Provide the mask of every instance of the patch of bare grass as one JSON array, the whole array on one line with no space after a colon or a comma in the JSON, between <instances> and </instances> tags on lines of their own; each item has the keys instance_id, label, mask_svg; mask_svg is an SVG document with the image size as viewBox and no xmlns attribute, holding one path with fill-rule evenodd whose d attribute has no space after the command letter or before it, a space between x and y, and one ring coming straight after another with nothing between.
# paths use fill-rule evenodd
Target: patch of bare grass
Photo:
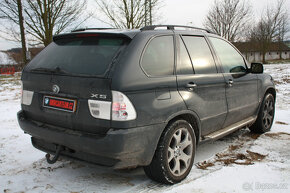
<instances>
[{"instance_id":1,"label":"patch of bare grass","mask_svg":"<svg viewBox=\"0 0 290 193\"><path fill-rule=\"evenodd\" d=\"M267 155L265 155L255 152L247 150L246 151L245 153L238 152L237 150L241 148L242 148L243 144L238 144L240 145L231 145L229 146L227 151L219 153L216 154L214 159L210 161L207 161L201 162L196 165L198 167L197 168L205 170L209 167L215 166L216 163L220 163L226 166L233 164L242 165L252 165L256 162L259 162L266 158Z\"/></svg>"},{"instance_id":2,"label":"patch of bare grass","mask_svg":"<svg viewBox=\"0 0 290 193\"><path fill-rule=\"evenodd\" d=\"M246 151L247 153L250 157L252 161L260 161L264 159L267 155L259 154L261 153L253 152L248 150Z\"/></svg>"},{"instance_id":3,"label":"patch of bare grass","mask_svg":"<svg viewBox=\"0 0 290 193\"><path fill-rule=\"evenodd\" d=\"M254 133L252 132L248 132L250 133L246 133L242 136L247 137L251 138L246 140L247 141L248 141L252 139L256 140L257 139L262 135L260 134Z\"/></svg>"},{"instance_id":4,"label":"patch of bare grass","mask_svg":"<svg viewBox=\"0 0 290 193\"><path fill-rule=\"evenodd\" d=\"M289 125L286 123L281 121L277 121L274 123L284 125Z\"/></svg>"},{"instance_id":5,"label":"patch of bare grass","mask_svg":"<svg viewBox=\"0 0 290 193\"><path fill-rule=\"evenodd\" d=\"M243 153L237 153L233 152L229 154L230 153L224 154L218 154L216 155L217 159L214 161L223 163L225 165L235 164L242 165L251 165L258 161L262 161L267 155L259 154L261 153L254 152L247 150L245 154Z\"/></svg>"},{"instance_id":6,"label":"patch of bare grass","mask_svg":"<svg viewBox=\"0 0 290 193\"><path fill-rule=\"evenodd\" d=\"M290 78L288 77L286 77L282 79L283 82L290 83Z\"/></svg>"},{"instance_id":7,"label":"patch of bare grass","mask_svg":"<svg viewBox=\"0 0 290 193\"><path fill-rule=\"evenodd\" d=\"M214 165L214 163L205 161L203 162L201 162L196 165L197 167L197 168L205 170L209 167L215 166Z\"/></svg>"},{"instance_id":8,"label":"patch of bare grass","mask_svg":"<svg viewBox=\"0 0 290 193\"><path fill-rule=\"evenodd\" d=\"M275 133L266 133L265 136L270 137L274 139L281 139L290 140L290 134L288 133L282 132L279 132Z\"/></svg>"},{"instance_id":9,"label":"patch of bare grass","mask_svg":"<svg viewBox=\"0 0 290 193\"><path fill-rule=\"evenodd\" d=\"M240 145L230 145L228 148L229 151L234 151L241 148L242 146L242 144L238 144Z\"/></svg>"}]
</instances>

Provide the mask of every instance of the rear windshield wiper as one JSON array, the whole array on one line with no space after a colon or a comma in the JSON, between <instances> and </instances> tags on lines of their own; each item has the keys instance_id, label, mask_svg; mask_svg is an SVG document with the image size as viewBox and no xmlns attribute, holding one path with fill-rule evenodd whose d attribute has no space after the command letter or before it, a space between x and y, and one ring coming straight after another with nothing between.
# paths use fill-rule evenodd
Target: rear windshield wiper
<instances>
[{"instance_id":1,"label":"rear windshield wiper","mask_svg":"<svg viewBox=\"0 0 290 193\"><path fill-rule=\"evenodd\" d=\"M45 67L41 67L37 68L34 68L29 71L34 72L46 72L55 73L56 71L56 69L44 68Z\"/></svg>"}]
</instances>

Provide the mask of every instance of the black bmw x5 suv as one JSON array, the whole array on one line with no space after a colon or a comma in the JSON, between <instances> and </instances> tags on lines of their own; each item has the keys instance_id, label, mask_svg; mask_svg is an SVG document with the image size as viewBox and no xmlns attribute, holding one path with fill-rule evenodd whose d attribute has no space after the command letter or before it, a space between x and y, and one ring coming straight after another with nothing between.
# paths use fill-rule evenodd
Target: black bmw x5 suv
<instances>
[{"instance_id":1,"label":"black bmw x5 suv","mask_svg":"<svg viewBox=\"0 0 290 193\"><path fill-rule=\"evenodd\" d=\"M22 109L18 114L18 120L22 129L31 136L33 146L48 153L46 157L49 163L53 163L61 156L83 160L120 169L144 166L145 173L152 179L162 183L173 184L181 181L189 174L194 160L195 151L199 143L220 138L240 128L249 127L251 131L261 133L269 131L273 123L276 93L272 77L263 73L263 64L255 63L249 64L242 55L231 43L208 31L198 28L183 26L148 26L139 30L97 29L84 29L55 36L52 42L25 67L22 74L23 89L22 94ZM52 159L49 154L55 155Z\"/></svg>"}]
</instances>

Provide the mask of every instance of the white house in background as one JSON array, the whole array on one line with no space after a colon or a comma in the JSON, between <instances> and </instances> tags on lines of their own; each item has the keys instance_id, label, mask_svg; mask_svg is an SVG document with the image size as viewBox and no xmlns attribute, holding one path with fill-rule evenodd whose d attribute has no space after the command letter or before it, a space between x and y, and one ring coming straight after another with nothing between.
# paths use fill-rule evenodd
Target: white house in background
<instances>
[{"instance_id":1,"label":"white house in background","mask_svg":"<svg viewBox=\"0 0 290 193\"><path fill-rule=\"evenodd\" d=\"M0 51L0 66L5 65L16 65L17 63L10 57L9 56L7 53Z\"/></svg>"},{"instance_id":2,"label":"white house in background","mask_svg":"<svg viewBox=\"0 0 290 193\"><path fill-rule=\"evenodd\" d=\"M262 52L260 50L258 45L251 42L236 42L234 44L246 58L249 62L261 62L263 58ZM286 45L283 43L282 43L275 42L271 44L269 48L269 52L266 53L265 58L266 61L269 60L290 59L290 48Z\"/></svg>"}]
</instances>

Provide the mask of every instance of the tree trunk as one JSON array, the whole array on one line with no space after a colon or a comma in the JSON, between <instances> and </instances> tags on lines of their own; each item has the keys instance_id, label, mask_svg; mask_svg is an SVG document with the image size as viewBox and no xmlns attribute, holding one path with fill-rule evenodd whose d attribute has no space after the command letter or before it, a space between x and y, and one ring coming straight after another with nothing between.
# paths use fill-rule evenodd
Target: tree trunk
<instances>
[{"instance_id":1,"label":"tree trunk","mask_svg":"<svg viewBox=\"0 0 290 193\"><path fill-rule=\"evenodd\" d=\"M279 58L281 61L282 57L282 41L279 41Z\"/></svg>"},{"instance_id":2,"label":"tree trunk","mask_svg":"<svg viewBox=\"0 0 290 193\"><path fill-rule=\"evenodd\" d=\"M151 0L149 0L149 12L150 22L149 20L151 26L152 24L152 4Z\"/></svg>"},{"instance_id":3,"label":"tree trunk","mask_svg":"<svg viewBox=\"0 0 290 193\"><path fill-rule=\"evenodd\" d=\"M266 54L266 52L263 52L262 55L262 63L265 64L266 62L265 58Z\"/></svg>"},{"instance_id":4,"label":"tree trunk","mask_svg":"<svg viewBox=\"0 0 290 193\"><path fill-rule=\"evenodd\" d=\"M22 4L21 0L17 0L18 11L19 19L19 23L21 36L22 50L23 63L22 66L23 67L27 64L28 60L27 62L27 52L25 36L24 27L23 19L22 8Z\"/></svg>"}]
</instances>

